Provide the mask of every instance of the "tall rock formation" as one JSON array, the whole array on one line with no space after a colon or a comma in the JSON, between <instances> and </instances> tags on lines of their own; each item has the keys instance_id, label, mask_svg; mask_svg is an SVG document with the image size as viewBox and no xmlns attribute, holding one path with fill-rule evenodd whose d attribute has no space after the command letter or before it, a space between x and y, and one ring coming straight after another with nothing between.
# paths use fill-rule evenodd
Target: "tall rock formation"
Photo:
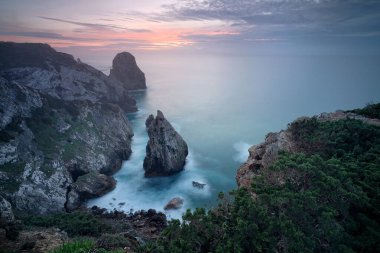
<instances>
[{"instance_id":1,"label":"tall rock formation","mask_svg":"<svg viewBox=\"0 0 380 253\"><path fill-rule=\"evenodd\" d=\"M143 166L144 168L146 177L165 176L171 175L180 171L183 170L186 161L186 157L188 154L188 148L186 143L165 118L162 112L158 110L156 118L152 115L149 116L146 121L146 125L149 137L149 140L146 147L146 155Z\"/></svg>"},{"instance_id":2,"label":"tall rock formation","mask_svg":"<svg viewBox=\"0 0 380 253\"><path fill-rule=\"evenodd\" d=\"M128 103L127 91L117 82L111 80L101 72L85 64L76 62L72 56L57 52L48 45L34 44L0 43L0 115L0 194L10 202L15 210L21 210L32 213L44 213L57 212L75 208L88 198L98 196L114 188L114 181L109 176L120 169L122 161L127 159L131 153L131 141L133 132L124 112L135 110L135 105Z\"/></svg>"},{"instance_id":3,"label":"tall rock formation","mask_svg":"<svg viewBox=\"0 0 380 253\"><path fill-rule=\"evenodd\" d=\"M124 52L117 54L113 60L112 68L109 75L112 79L117 80L122 83L124 88L128 90L146 89L146 82L144 73L140 69L137 65L135 58L133 55L127 52Z\"/></svg>"}]
</instances>

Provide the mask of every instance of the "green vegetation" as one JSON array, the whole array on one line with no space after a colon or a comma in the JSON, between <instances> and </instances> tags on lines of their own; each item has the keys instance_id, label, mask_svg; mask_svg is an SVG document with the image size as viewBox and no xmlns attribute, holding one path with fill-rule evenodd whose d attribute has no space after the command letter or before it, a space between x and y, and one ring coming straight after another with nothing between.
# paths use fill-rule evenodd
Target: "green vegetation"
<instances>
[{"instance_id":1,"label":"green vegetation","mask_svg":"<svg viewBox=\"0 0 380 253\"><path fill-rule=\"evenodd\" d=\"M295 122L289 126L298 143L298 149L303 152L292 154L282 152L273 166L255 178L252 185L252 190L256 195L245 189L240 189L230 193L235 200L229 201L221 194L221 201L218 207L207 212L203 209L188 211L183 217L183 221L173 220L157 241L146 245L139 252L315 252L380 252L380 197L379 193L380 173L380 128L368 125L356 120L345 120L321 123L314 118Z\"/></svg>"},{"instance_id":2,"label":"green vegetation","mask_svg":"<svg viewBox=\"0 0 380 253\"><path fill-rule=\"evenodd\" d=\"M110 230L109 226L98 219L91 214L80 212L74 212L72 213L62 213L40 216L28 216L23 218L24 224L28 226L51 227L56 227L61 229L67 232L69 236L99 236L104 233Z\"/></svg>"},{"instance_id":3,"label":"green vegetation","mask_svg":"<svg viewBox=\"0 0 380 253\"><path fill-rule=\"evenodd\" d=\"M77 241L69 243L67 243L56 249L50 252L51 253L89 253L87 252L96 253L123 253L123 251L121 250L115 250L109 251L102 248L97 248L97 247L92 240L80 240L82 241Z\"/></svg>"},{"instance_id":4,"label":"green vegetation","mask_svg":"<svg viewBox=\"0 0 380 253\"><path fill-rule=\"evenodd\" d=\"M102 248L107 250L111 250L123 248L127 247L132 248L136 248L138 245L136 241L133 241L129 240L124 236L120 234L116 234L106 233L107 234L103 234L98 238L97 239L96 243L97 247Z\"/></svg>"},{"instance_id":5,"label":"green vegetation","mask_svg":"<svg viewBox=\"0 0 380 253\"><path fill-rule=\"evenodd\" d=\"M376 103L378 104L369 104L365 107L360 109L351 110L350 112L353 112L364 116L370 118L380 119L380 103Z\"/></svg>"}]
</instances>

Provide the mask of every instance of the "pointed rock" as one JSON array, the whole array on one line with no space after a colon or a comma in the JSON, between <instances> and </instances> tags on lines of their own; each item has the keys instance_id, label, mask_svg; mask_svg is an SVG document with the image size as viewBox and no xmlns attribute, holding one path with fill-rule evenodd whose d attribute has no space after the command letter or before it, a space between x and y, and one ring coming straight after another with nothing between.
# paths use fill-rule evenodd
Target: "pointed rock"
<instances>
[{"instance_id":1,"label":"pointed rock","mask_svg":"<svg viewBox=\"0 0 380 253\"><path fill-rule=\"evenodd\" d=\"M143 166L144 168L146 177L163 176L168 176L183 170L188 152L188 148L186 143L165 118L162 112L158 110L156 118L152 115L149 116L146 121L146 125L149 137L149 140L146 147L146 155Z\"/></svg>"}]
</instances>

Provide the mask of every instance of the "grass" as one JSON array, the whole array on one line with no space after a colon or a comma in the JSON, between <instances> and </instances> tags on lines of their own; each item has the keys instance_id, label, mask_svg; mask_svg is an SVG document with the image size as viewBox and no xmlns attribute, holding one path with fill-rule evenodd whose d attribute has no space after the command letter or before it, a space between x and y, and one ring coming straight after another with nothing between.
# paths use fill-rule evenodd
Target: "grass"
<instances>
[{"instance_id":1,"label":"grass","mask_svg":"<svg viewBox=\"0 0 380 253\"><path fill-rule=\"evenodd\" d=\"M77 241L64 244L58 248L50 252L51 253L102 253L122 253L125 251L121 250L111 250L111 251L101 248L97 248L92 240L80 240L82 241Z\"/></svg>"},{"instance_id":2,"label":"grass","mask_svg":"<svg viewBox=\"0 0 380 253\"><path fill-rule=\"evenodd\" d=\"M78 241L64 244L60 247L50 252L53 253L83 253L90 252L90 251L93 247L93 241L89 240L85 240L81 241Z\"/></svg>"}]
</instances>

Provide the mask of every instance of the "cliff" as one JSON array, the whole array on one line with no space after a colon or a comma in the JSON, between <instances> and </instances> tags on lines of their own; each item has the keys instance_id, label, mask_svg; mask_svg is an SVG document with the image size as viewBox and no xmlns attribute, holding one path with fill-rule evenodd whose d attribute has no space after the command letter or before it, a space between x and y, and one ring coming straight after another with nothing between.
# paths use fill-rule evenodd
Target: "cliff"
<instances>
[{"instance_id":1,"label":"cliff","mask_svg":"<svg viewBox=\"0 0 380 253\"><path fill-rule=\"evenodd\" d=\"M120 168L122 161L127 159L131 153L131 141L133 132L124 113L136 109L134 100L127 95L127 90L118 83L111 80L101 72L85 64L75 61L72 56L57 52L47 45L39 44L0 43L0 126L0 192L12 205L14 209L32 213L48 213L76 209L87 198L99 196L112 189L116 183L110 176Z\"/></svg>"},{"instance_id":2,"label":"cliff","mask_svg":"<svg viewBox=\"0 0 380 253\"><path fill-rule=\"evenodd\" d=\"M265 172L276 160L280 152L283 151L293 153L299 152L309 154L316 151L319 147L305 145L302 139L298 138L298 130L304 131L304 129L298 129L296 126L310 119L314 119L318 122L322 122L337 121L347 119L351 119L358 120L369 125L380 126L380 120L375 118L369 118L353 112L339 110L332 113L323 113L312 118L304 117L299 118L289 125L287 129L276 133L268 133L264 142L249 148L249 156L246 162L240 166L237 171L236 180L239 187L250 188L253 178ZM280 181L283 179L279 178L277 179Z\"/></svg>"}]
</instances>

